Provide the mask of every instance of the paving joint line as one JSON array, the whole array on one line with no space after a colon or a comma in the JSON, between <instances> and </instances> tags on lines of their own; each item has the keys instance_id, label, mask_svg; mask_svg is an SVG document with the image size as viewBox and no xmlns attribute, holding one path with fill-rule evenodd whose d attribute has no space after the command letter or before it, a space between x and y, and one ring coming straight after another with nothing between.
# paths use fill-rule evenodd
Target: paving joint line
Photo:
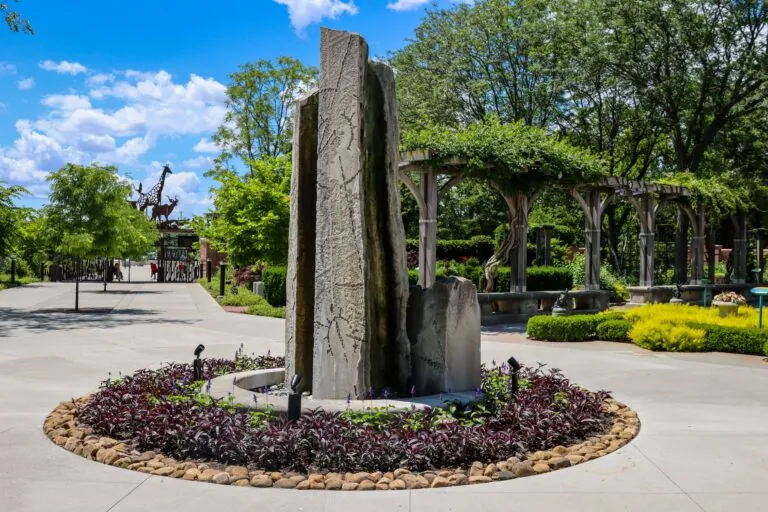
<instances>
[{"instance_id":1,"label":"paving joint line","mask_svg":"<svg viewBox=\"0 0 768 512\"><path fill-rule=\"evenodd\" d=\"M148 476L122 497L105 511L105 512L109 512L111 511L129 496L141 486L149 479L151 475L148 475Z\"/></svg>"},{"instance_id":2,"label":"paving joint line","mask_svg":"<svg viewBox=\"0 0 768 512\"><path fill-rule=\"evenodd\" d=\"M636 445L633 445L636 450L650 463L658 470L671 482L694 504L703 512L707 511L696 500L680 487L680 485L675 481L657 464L646 454L642 451L640 447Z\"/></svg>"}]
</instances>

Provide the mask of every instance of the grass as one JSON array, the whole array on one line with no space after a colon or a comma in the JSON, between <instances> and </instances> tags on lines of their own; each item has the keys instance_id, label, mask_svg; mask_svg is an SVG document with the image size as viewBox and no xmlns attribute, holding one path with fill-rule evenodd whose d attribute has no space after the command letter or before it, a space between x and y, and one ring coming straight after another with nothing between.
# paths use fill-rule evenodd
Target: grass
<instances>
[{"instance_id":1,"label":"grass","mask_svg":"<svg viewBox=\"0 0 768 512\"><path fill-rule=\"evenodd\" d=\"M11 278L10 274L0 274L0 291L3 290L14 287L28 284L33 283L38 281L38 279L34 277L16 277L16 283L11 284Z\"/></svg>"},{"instance_id":2,"label":"grass","mask_svg":"<svg viewBox=\"0 0 768 512\"><path fill-rule=\"evenodd\" d=\"M269 304L266 299L243 287L238 288L237 294L232 294L232 284L225 286L225 293L222 298L218 298L219 288L219 283L218 276L213 275L210 284L205 277L196 281L205 289L223 306L248 306L247 314L268 317L281 318L285 318L285 307L275 307Z\"/></svg>"}]
</instances>

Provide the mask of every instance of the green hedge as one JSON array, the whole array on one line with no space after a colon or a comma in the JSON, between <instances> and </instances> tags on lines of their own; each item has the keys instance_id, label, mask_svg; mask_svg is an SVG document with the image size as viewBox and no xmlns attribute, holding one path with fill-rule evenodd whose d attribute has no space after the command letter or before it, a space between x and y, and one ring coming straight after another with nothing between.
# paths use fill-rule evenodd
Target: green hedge
<instances>
[{"instance_id":1,"label":"green hedge","mask_svg":"<svg viewBox=\"0 0 768 512\"><path fill-rule=\"evenodd\" d=\"M703 329L705 330L705 350L710 351L729 352L734 353L758 355L768 354L765 349L768 348L768 331L764 329L754 328L730 327L720 326L709 324L693 324L692 327Z\"/></svg>"},{"instance_id":2,"label":"green hedge","mask_svg":"<svg viewBox=\"0 0 768 512\"><path fill-rule=\"evenodd\" d=\"M549 291L570 289L573 288L573 282L572 273L570 269L566 267L541 266L539 267L529 267L526 272L527 276L527 291Z\"/></svg>"},{"instance_id":3,"label":"green hedge","mask_svg":"<svg viewBox=\"0 0 768 512\"><path fill-rule=\"evenodd\" d=\"M624 342L629 341L629 332L632 328L632 323L626 320L620 319L614 319L602 322L597 327L597 337L599 340L612 341L619 341Z\"/></svg>"},{"instance_id":4,"label":"green hedge","mask_svg":"<svg viewBox=\"0 0 768 512\"><path fill-rule=\"evenodd\" d=\"M286 282L287 268L282 266L268 266L262 272L262 279L264 283L264 295L270 305L277 307L282 307L286 305Z\"/></svg>"},{"instance_id":5,"label":"green hedge","mask_svg":"<svg viewBox=\"0 0 768 512\"><path fill-rule=\"evenodd\" d=\"M482 261L487 261L494 253L495 249L493 237L488 236L475 236L468 240L437 240L437 258L441 260L458 260L464 257L475 257ZM418 240L410 239L406 241L406 250L418 250Z\"/></svg>"},{"instance_id":6,"label":"green hedge","mask_svg":"<svg viewBox=\"0 0 768 512\"><path fill-rule=\"evenodd\" d=\"M605 322L622 319L623 314L616 312L602 314L563 316L549 316L541 315L530 318L527 325L527 333L529 338L545 341L561 341L568 342L583 341L594 339L597 335L599 326Z\"/></svg>"}]
</instances>

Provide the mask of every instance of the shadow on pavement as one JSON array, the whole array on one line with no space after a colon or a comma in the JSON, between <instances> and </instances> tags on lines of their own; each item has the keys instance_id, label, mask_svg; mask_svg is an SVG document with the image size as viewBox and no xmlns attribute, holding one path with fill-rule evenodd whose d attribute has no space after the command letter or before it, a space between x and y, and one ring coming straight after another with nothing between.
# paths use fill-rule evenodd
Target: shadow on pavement
<instances>
[{"instance_id":1,"label":"shadow on pavement","mask_svg":"<svg viewBox=\"0 0 768 512\"><path fill-rule=\"evenodd\" d=\"M107 291L99 290L84 290L79 293L111 295L140 295L159 294L163 294L170 293L170 291L148 290L134 290L108 289Z\"/></svg>"},{"instance_id":2,"label":"shadow on pavement","mask_svg":"<svg viewBox=\"0 0 768 512\"><path fill-rule=\"evenodd\" d=\"M200 320L194 319L169 319L161 316L161 311L142 309L82 308L82 312L76 313L68 308L52 308L47 310L25 311L4 307L0 307L0 337L7 337L14 329L26 329L36 331L53 331L86 328L100 328L107 329L126 325L145 324L194 324Z\"/></svg>"}]
</instances>

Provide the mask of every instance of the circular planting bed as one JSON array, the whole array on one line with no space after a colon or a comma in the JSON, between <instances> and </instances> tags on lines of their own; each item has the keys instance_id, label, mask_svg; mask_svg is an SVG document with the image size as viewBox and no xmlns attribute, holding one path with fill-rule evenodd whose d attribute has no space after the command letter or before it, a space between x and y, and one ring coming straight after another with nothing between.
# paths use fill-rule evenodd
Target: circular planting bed
<instances>
[{"instance_id":1,"label":"circular planting bed","mask_svg":"<svg viewBox=\"0 0 768 512\"><path fill-rule=\"evenodd\" d=\"M98 392L59 405L45 420L44 431L56 444L84 458L149 474L227 485L305 489L382 490L444 487L498 481L545 473L579 464L615 451L637 435L640 425L637 414L602 392L592 392L571 384L558 370L525 367L518 373L520 386L513 397L511 371L507 366L484 368L482 383L471 403L449 402L442 408L396 410L388 406L332 413L320 410L305 413L298 421L290 421L267 404L244 406L230 397L215 400L206 391L214 377L251 370L283 367L283 359L268 356L250 357L240 354L233 360L204 360L203 381L193 382L191 364L169 364L158 370L140 370L133 375L105 381ZM363 398L370 400L376 394L371 390Z\"/></svg>"}]
</instances>

